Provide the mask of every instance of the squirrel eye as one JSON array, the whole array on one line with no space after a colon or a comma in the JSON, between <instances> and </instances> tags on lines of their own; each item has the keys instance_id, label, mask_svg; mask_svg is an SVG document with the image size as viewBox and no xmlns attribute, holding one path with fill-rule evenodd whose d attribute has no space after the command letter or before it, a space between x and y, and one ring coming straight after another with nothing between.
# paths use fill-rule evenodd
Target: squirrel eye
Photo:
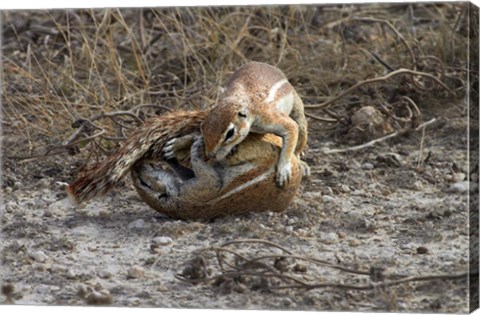
<instances>
[{"instance_id":1,"label":"squirrel eye","mask_svg":"<svg viewBox=\"0 0 480 315\"><path fill-rule=\"evenodd\" d=\"M225 137L225 141L226 141L234 135L235 128L234 127L230 129L229 129Z\"/></svg>"},{"instance_id":2,"label":"squirrel eye","mask_svg":"<svg viewBox=\"0 0 480 315\"><path fill-rule=\"evenodd\" d=\"M247 117L247 116L246 112L243 111L239 111L238 114L238 116L245 118Z\"/></svg>"}]
</instances>

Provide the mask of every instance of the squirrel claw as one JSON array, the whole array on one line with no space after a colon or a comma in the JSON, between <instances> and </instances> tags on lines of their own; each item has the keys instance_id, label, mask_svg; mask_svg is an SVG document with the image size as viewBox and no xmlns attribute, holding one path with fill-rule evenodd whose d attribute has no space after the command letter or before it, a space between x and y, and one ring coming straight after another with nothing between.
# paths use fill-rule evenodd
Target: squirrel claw
<instances>
[{"instance_id":1,"label":"squirrel claw","mask_svg":"<svg viewBox=\"0 0 480 315\"><path fill-rule=\"evenodd\" d=\"M276 181L279 187L283 187L290 182L291 176L291 167L290 163L288 163L284 165L280 165L278 168L276 176Z\"/></svg>"},{"instance_id":2,"label":"squirrel claw","mask_svg":"<svg viewBox=\"0 0 480 315\"><path fill-rule=\"evenodd\" d=\"M168 160L168 159L172 159L175 158L176 153L175 146L175 140L176 140L175 138L168 141L162 151L163 155L164 158Z\"/></svg>"},{"instance_id":3,"label":"squirrel claw","mask_svg":"<svg viewBox=\"0 0 480 315\"><path fill-rule=\"evenodd\" d=\"M305 162L304 161L300 161L301 170L302 172L302 176L307 178L311 176L311 169L309 165Z\"/></svg>"}]
</instances>

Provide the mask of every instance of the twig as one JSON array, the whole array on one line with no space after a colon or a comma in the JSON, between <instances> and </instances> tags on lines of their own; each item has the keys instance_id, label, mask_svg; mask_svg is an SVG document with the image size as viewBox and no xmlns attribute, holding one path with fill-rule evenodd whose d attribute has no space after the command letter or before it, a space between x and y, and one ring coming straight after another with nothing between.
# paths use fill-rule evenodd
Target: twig
<instances>
[{"instance_id":1,"label":"twig","mask_svg":"<svg viewBox=\"0 0 480 315\"><path fill-rule=\"evenodd\" d=\"M288 254L292 254L290 251L283 247L273 242L265 240L259 239L239 239L241 240L236 240L227 242L222 244L221 247L223 247L234 244L245 243L259 243L269 245L280 249Z\"/></svg>"},{"instance_id":2,"label":"twig","mask_svg":"<svg viewBox=\"0 0 480 315\"><path fill-rule=\"evenodd\" d=\"M206 248L200 251L215 251L220 273L212 276L203 275L199 278L189 278L187 273L176 273L175 277L180 280L194 284L213 282L220 279L228 279L246 284L249 279L244 277L276 278L285 284L278 285L266 282L266 289L274 290L289 289L304 289L308 290L325 287L357 291L374 290L378 288L385 288L410 282L414 282L436 280L456 280L466 278L469 276L468 272L453 274L435 274L419 276L399 275L384 275L382 268L378 269L380 272L380 277L376 276L375 267L368 272L356 270L334 264L318 259L295 254L290 254L270 255L248 258L234 250L226 248L224 246L251 243L258 243L273 247L279 248L286 252L289 251L274 242L258 239L234 240L223 244L220 247L214 246ZM290 258L296 260L302 260L323 266L332 267L345 272L366 276L370 276L370 283L359 285L328 282L324 283L318 282L319 278L302 279L291 274L284 270L279 270L272 268L269 264L261 262L262 260L275 261L280 258ZM245 263L233 265L227 262L219 252L224 252L232 254L236 257L240 258ZM224 263L232 269L226 270L223 264ZM477 273L470 274L471 275L479 274Z\"/></svg>"},{"instance_id":3,"label":"twig","mask_svg":"<svg viewBox=\"0 0 480 315\"><path fill-rule=\"evenodd\" d=\"M332 149L324 148L316 150L312 150L310 151L317 152L321 152L327 154L339 153L343 153L353 151L357 151L374 145L377 143L382 142L389 139L405 133L413 129L409 128L405 128L404 130L397 131L395 132L380 138L376 139L373 140L364 144L351 147L343 149ZM423 123L414 129L418 131L419 130L435 122L437 118L434 118L424 123Z\"/></svg>"},{"instance_id":4,"label":"twig","mask_svg":"<svg viewBox=\"0 0 480 315\"><path fill-rule=\"evenodd\" d=\"M375 53L366 49L359 47L359 49L363 51L365 54L370 55L378 62L388 70L391 71L395 71L396 69L392 67L379 56Z\"/></svg>"},{"instance_id":5,"label":"twig","mask_svg":"<svg viewBox=\"0 0 480 315\"><path fill-rule=\"evenodd\" d=\"M326 287L338 288L348 290L355 290L359 291L370 290L381 287L385 288L388 287L410 282L414 282L436 280L457 280L467 278L469 274L468 272L457 274L442 274L436 275L418 276L414 276L398 280L373 283L366 285L360 286L340 284L338 283L331 283L311 284L306 287L302 285L295 285L285 286L271 287L268 289L284 289L303 288L312 289Z\"/></svg>"},{"instance_id":6,"label":"twig","mask_svg":"<svg viewBox=\"0 0 480 315\"><path fill-rule=\"evenodd\" d=\"M355 90L364 85L374 83L385 81L391 78L401 74L405 74L415 76L415 75L427 77L435 81L444 88L454 95L456 93L452 90L436 77L428 73L422 72L402 68L391 72L384 76L380 77L373 78L358 82L343 92L336 96L320 104L312 105L304 105L304 107L312 109L317 108L321 108L325 107L338 100L342 98L351 92Z\"/></svg>"},{"instance_id":7,"label":"twig","mask_svg":"<svg viewBox=\"0 0 480 315\"><path fill-rule=\"evenodd\" d=\"M332 123L336 123L338 120L334 118L330 118L318 116L310 113L305 113L306 116L312 118L316 120Z\"/></svg>"},{"instance_id":8,"label":"twig","mask_svg":"<svg viewBox=\"0 0 480 315\"><path fill-rule=\"evenodd\" d=\"M411 59L411 65L414 71L415 69L416 71L416 58L413 50L401 33L388 21L386 20L374 18L364 17L353 17L352 20L366 22L382 23L389 27L401 41L407 49L410 55Z\"/></svg>"}]
</instances>

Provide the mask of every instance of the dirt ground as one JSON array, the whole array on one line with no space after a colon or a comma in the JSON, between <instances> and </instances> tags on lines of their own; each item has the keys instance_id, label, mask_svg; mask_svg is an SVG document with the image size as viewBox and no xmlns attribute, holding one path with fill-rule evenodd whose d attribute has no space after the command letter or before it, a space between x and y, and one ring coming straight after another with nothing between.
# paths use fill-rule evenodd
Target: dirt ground
<instances>
[{"instance_id":1,"label":"dirt ground","mask_svg":"<svg viewBox=\"0 0 480 315\"><path fill-rule=\"evenodd\" d=\"M463 97L439 99L417 96L422 112L422 121L437 120L422 131L412 131L359 151L327 154L325 149L345 148L352 144L342 143L335 132L322 130L324 122L309 119L309 147L305 159L313 169L311 178L304 181L294 202L285 213L252 213L240 216L225 216L207 222L177 220L163 216L150 208L139 199L128 181L102 199L92 201L80 208L73 207L66 199L64 188L84 159L84 155L60 155L31 161L4 157L2 163L2 263L1 274L3 294L0 303L48 305L85 305L98 304L147 307L308 310L323 311L373 311L465 313L469 311L467 279L440 279L402 284L368 290L350 290L340 287L328 286L308 290L300 288L270 290L261 286L233 289L217 283L188 284L175 277L200 249L238 239L261 239L273 241L298 254L314 257L361 271L377 268L387 274L418 276L437 274L459 274L467 271L469 266L469 215L467 202L468 192L479 188L469 181L467 150L467 104ZM368 277L308 264L305 269L288 270L298 277L319 282L362 285L372 283ZM3 128L2 145L4 154L21 151L32 146L31 141L48 144L49 138L39 132L27 138L10 121ZM251 254L259 248L248 243L237 250ZM348 103L332 108L342 114L349 112ZM306 95L306 103L312 103L314 90ZM371 92L365 89L360 97ZM65 139L68 135L56 136Z\"/></svg>"}]
</instances>

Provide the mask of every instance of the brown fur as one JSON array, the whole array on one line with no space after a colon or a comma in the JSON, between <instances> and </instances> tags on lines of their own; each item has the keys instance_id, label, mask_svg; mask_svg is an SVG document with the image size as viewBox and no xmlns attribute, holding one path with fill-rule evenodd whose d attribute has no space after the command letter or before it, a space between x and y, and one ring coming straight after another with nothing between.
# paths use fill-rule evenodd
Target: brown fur
<instances>
[{"instance_id":1,"label":"brown fur","mask_svg":"<svg viewBox=\"0 0 480 315\"><path fill-rule=\"evenodd\" d=\"M242 213L252 211L269 211L280 212L285 210L293 200L300 184L302 175L300 161L296 156L292 156L292 179L284 188L279 188L275 182L275 166L281 147L281 138L269 134L265 135L251 134L242 142L238 145L236 153L230 155L219 165L214 166L215 170L222 174L221 181L222 185L218 187L216 181L198 179L199 181L185 193L171 197L168 201L161 197L163 190L159 189L149 189L141 184L139 177L149 177L149 173L142 170L142 165L138 164L132 171L132 177L135 188L142 199L151 207L160 212L176 218L189 219L208 219L222 215ZM236 192L233 191L244 184L270 170L270 174L262 180L250 186ZM255 165L249 171L237 173L234 167L240 167L244 165ZM162 180L155 178L149 178L149 182L157 181L156 187L163 187ZM183 185L191 184L184 181Z\"/></svg>"},{"instance_id":2,"label":"brown fur","mask_svg":"<svg viewBox=\"0 0 480 315\"><path fill-rule=\"evenodd\" d=\"M303 103L293 87L287 82L287 78L279 69L264 63L251 62L238 69L232 76L227 83L225 95L206 117L201 129L205 142L207 155L222 159L251 132L264 133L271 133L282 137L283 141L282 148L277 165L277 182L281 185L289 179L288 162L292 155L302 153L299 149L304 147L307 139L307 123L304 113ZM278 102L293 93L293 106L290 113L277 107ZM235 132L232 138L227 141L225 135L233 123ZM308 166L303 162L307 174ZM240 113L247 113L247 118Z\"/></svg>"}]
</instances>

